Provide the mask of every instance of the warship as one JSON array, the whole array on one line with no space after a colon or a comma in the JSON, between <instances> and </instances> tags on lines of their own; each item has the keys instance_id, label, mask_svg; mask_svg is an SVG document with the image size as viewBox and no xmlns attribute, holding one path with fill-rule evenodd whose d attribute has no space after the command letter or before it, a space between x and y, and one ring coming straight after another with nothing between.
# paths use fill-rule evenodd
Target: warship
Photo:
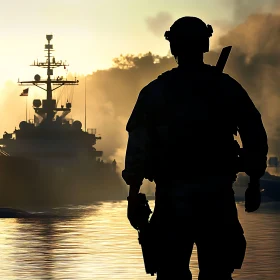
<instances>
[{"instance_id":1,"label":"warship","mask_svg":"<svg viewBox=\"0 0 280 280\"><path fill-rule=\"evenodd\" d=\"M53 54L54 50L51 41L54 35L46 35L47 43L45 45L46 59L42 62L35 61L31 66L45 68L47 75L43 80L39 74L34 75L34 80L24 81L18 81L18 85L26 87L20 96L28 96L28 86L35 86L46 92L46 99L33 99L34 120L20 121L19 128L10 133L5 132L0 142L0 207L19 207L25 209L74 204L88 204L96 201L125 199L127 194L124 184L117 171L116 161L106 162L102 161L103 151L98 151L94 146L101 137L96 135L96 129L82 130L82 123L78 120L74 121L66 116L71 112L72 105L69 101L59 107L56 99L54 99L53 92L63 86L74 86L80 84L77 79L70 80L61 76L54 77L54 68L69 66L66 62L56 60Z\"/></svg>"}]
</instances>

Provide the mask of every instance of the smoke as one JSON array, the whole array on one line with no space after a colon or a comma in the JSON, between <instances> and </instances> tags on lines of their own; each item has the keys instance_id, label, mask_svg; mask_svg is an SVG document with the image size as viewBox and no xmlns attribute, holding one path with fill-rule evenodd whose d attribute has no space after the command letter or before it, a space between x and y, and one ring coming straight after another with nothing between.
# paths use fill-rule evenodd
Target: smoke
<instances>
[{"instance_id":1,"label":"smoke","mask_svg":"<svg viewBox=\"0 0 280 280\"><path fill-rule=\"evenodd\" d=\"M246 0L229 0L227 1L223 0L219 0L218 4L231 11L231 16L227 17L227 19L212 20L211 23L214 28L214 38L211 38L212 44L214 40L214 47L221 46L219 41L221 36L222 37L240 25L244 24L244 22L248 22L248 18L252 16L259 15L264 16L272 13L275 14L279 14L280 0L266 0L268 1L256 0L252 1ZM247 41L248 45L252 41ZM254 31L252 34L256 34ZM218 33L218 38L216 37Z\"/></svg>"},{"instance_id":2,"label":"smoke","mask_svg":"<svg viewBox=\"0 0 280 280\"><path fill-rule=\"evenodd\" d=\"M273 4L274 1L267 1L264 5L264 1L260 0L249 1L247 0L234 0L236 1L232 1L233 7L233 17L235 21L240 22L247 18L249 15L257 13L263 12L265 8L266 8Z\"/></svg>"},{"instance_id":3,"label":"smoke","mask_svg":"<svg viewBox=\"0 0 280 280\"><path fill-rule=\"evenodd\" d=\"M154 17L147 17L146 19L146 23L149 30L150 31L155 35L159 37L163 37L164 33L166 30L166 25L167 27L170 26L172 24L173 20L172 15L167 12L160 12Z\"/></svg>"},{"instance_id":4,"label":"smoke","mask_svg":"<svg viewBox=\"0 0 280 280\"><path fill-rule=\"evenodd\" d=\"M111 69L97 71L86 77L87 99L87 105L88 109L87 118L87 127L97 128L98 135L100 133L102 140L97 143L96 147L100 150L104 150L104 159L108 161L116 159L120 172L124 167L124 158L128 136L125 129L127 121L131 113L139 93L142 88L163 72L176 66L174 59L169 57L161 57L148 52L147 54L135 56L133 55L121 56L118 58L114 59L114 65ZM83 120L84 116L84 102L83 98L84 94L83 89L84 89L85 77L80 77L81 84L75 94L73 105L73 114L78 119Z\"/></svg>"},{"instance_id":5,"label":"smoke","mask_svg":"<svg viewBox=\"0 0 280 280\"><path fill-rule=\"evenodd\" d=\"M231 10L232 14L232 20L227 20L232 24L236 25L241 23L245 21L249 16L255 14L276 13L280 6L280 1L278 0L265 0L267 1L260 0L256 0L252 1L248 0L220 0L218 3L219 5Z\"/></svg>"},{"instance_id":6,"label":"smoke","mask_svg":"<svg viewBox=\"0 0 280 280\"><path fill-rule=\"evenodd\" d=\"M231 30L219 40L221 45L233 45L233 52L231 56L226 70L243 85L262 114L263 120L268 133L270 150L270 154L279 154L280 150L279 143L279 110L280 102L279 87L280 70L279 72L280 60L279 53L280 15L268 13L250 15L246 21Z\"/></svg>"}]
</instances>

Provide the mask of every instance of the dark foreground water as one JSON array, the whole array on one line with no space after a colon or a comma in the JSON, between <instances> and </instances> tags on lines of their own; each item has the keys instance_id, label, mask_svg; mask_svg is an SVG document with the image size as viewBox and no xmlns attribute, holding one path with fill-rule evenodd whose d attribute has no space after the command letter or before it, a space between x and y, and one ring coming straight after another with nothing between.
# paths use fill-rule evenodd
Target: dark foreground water
<instances>
[{"instance_id":1,"label":"dark foreground water","mask_svg":"<svg viewBox=\"0 0 280 280\"><path fill-rule=\"evenodd\" d=\"M111 279L153 279L157 278L145 274L141 252L137 239L137 232L131 228L126 218L126 209L127 201L121 202L106 202L86 207L70 207L62 209L54 209L56 213L65 216L58 218L28 219L0 219L1 232L0 237L0 279L7 280L34 279L45 279L52 280L65 279L69 280L88 279L106 280ZM270 202L262 205L260 212L248 214L244 212L244 207L242 203L238 204L239 216L245 231L248 244L247 254L243 269L235 273L235 279L259 280L264 279L280 279L280 204ZM197 279L197 268L196 251L195 246L191 262L191 268L193 275L193 279ZM153 207L154 203L152 200L149 204ZM220 266L217 262L217 272Z\"/></svg>"}]
</instances>

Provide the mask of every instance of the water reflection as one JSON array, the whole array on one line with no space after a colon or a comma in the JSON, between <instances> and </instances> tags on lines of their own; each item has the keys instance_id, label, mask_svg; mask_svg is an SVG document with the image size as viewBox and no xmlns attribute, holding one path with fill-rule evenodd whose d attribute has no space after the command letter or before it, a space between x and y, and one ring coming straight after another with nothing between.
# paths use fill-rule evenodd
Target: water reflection
<instances>
[{"instance_id":1,"label":"water reflection","mask_svg":"<svg viewBox=\"0 0 280 280\"><path fill-rule=\"evenodd\" d=\"M14 280L27 279L46 279L50 280L67 279L71 280L78 279L147 279L151 277L145 274L141 251L137 238L137 232L131 228L126 218L126 201L122 202L108 202L86 207L70 207L62 209L53 209L57 217L37 219L0 219L0 225L2 229L0 236L1 262L0 279ZM248 214L244 212L243 204L238 205L240 219L245 230L248 241L247 257L240 275L236 274L239 279L265 279L274 278L280 274L279 266L280 262L280 245L279 236L280 226L278 205L264 205L259 213ZM197 270L196 249L194 246L194 252L190 264L193 275L193 279L197 279L198 268ZM151 208L155 202L150 201Z\"/></svg>"}]
</instances>

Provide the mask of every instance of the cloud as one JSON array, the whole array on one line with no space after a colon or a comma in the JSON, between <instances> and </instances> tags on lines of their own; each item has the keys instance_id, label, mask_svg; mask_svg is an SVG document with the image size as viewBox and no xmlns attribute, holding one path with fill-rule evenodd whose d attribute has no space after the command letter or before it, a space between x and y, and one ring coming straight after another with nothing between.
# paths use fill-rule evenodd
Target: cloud
<instances>
[{"instance_id":1,"label":"cloud","mask_svg":"<svg viewBox=\"0 0 280 280\"><path fill-rule=\"evenodd\" d=\"M276 13L280 6L280 1L278 0L265 0L267 1L259 0L253 0L255 1L247 0L220 0L217 4L225 7L232 12L232 20L231 20L234 24L238 24L246 20L248 16L255 14Z\"/></svg>"},{"instance_id":2,"label":"cloud","mask_svg":"<svg viewBox=\"0 0 280 280\"><path fill-rule=\"evenodd\" d=\"M168 30L171 25L172 25L173 21L172 15L167 12L159 12L156 16L152 17L147 17L146 19L146 23L149 31L150 31L155 35L159 37L163 37L166 30Z\"/></svg>"}]
</instances>

